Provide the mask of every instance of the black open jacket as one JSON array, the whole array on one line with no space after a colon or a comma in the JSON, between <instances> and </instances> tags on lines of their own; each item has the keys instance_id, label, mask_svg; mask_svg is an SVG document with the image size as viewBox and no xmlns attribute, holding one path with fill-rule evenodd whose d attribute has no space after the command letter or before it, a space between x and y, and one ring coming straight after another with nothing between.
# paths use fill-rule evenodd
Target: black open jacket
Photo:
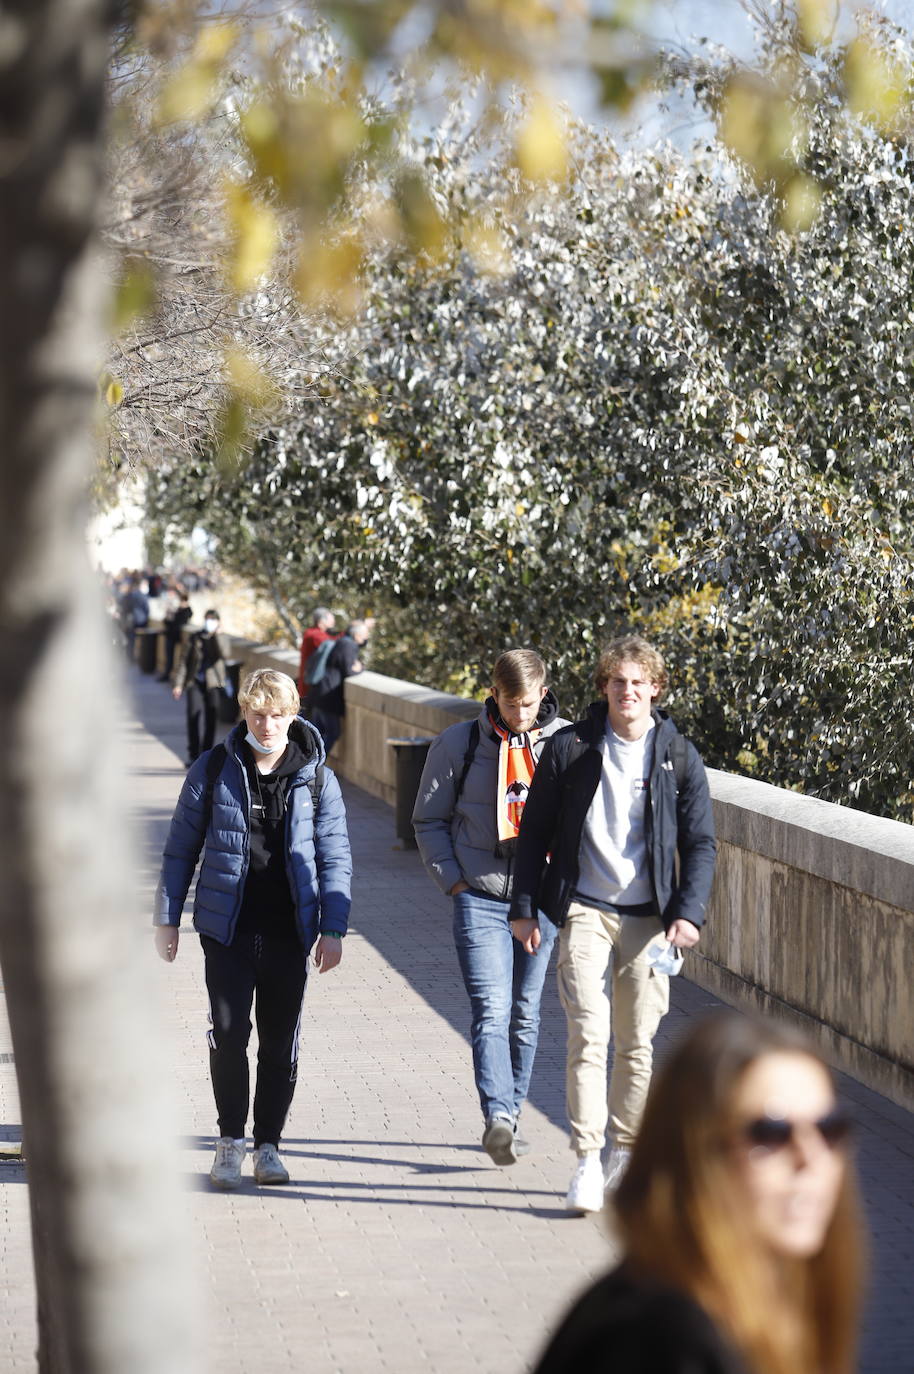
<instances>
[{"instance_id":1,"label":"black open jacket","mask_svg":"<svg viewBox=\"0 0 914 1374\"><path fill-rule=\"evenodd\" d=\"M684 1293L637 1279L624 1264L595 1283L569 1311L538 1362L534 1374L749 1374L744 1362L699 1305Z\"/></svg>"},{"instance_id":2,"label":"black open jacket","mask_svg":"<svg viewBox=\"0 0 914 1374\"><path fill-rule=\"evenodd\" d=\"M606 700L592 703L587 716L553 735L547 743L532 781L517 842L511 919L535 918L539 908L558 926L563 925L578 882L582 839L586 815L601 779L602 750L608 711ZM657 912L666 929L679 917L701 927L710 896L716 852L712 807L704 766L695 747L680 735L668 715L656 710L653 761L645 815L645 843ZM682 786L677 786L677 771L682 772Z\"/></svg>"}]
</instances>

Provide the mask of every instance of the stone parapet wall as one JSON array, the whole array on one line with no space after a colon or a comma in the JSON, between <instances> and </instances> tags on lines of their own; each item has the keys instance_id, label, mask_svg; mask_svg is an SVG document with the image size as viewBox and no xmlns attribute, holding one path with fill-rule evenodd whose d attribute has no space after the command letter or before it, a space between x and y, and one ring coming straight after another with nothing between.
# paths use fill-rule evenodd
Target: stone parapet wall
<instances>
[{"instance_id":1,"label":"stone parapet wall","mask_svg":"<svg viewBox=\"0 0 914 1374\"><path fill-rule=\"evenodd\" d=\"M914 1110L914 998L909 987L914 963L914 829L749 779L709 770L720 849L713 899L699 950L686 955L686 976L734 1005L757 1008L803 1024L837 1066L909 1110ZM480 704L368 671L346 682L347 724L332 761L338 773L390 804L395 796L394 755L389 738L432 737L449 724L475 716ZM259 665L297 674L298 654L233 638L233 652L246 671Z\"/></svg>"}]
</instances>

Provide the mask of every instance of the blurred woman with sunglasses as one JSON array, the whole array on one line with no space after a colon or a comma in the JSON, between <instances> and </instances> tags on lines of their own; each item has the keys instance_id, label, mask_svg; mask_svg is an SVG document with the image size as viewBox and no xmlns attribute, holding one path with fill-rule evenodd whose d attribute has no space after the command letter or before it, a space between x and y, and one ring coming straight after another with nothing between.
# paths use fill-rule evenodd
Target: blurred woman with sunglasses
<instances>
[{"instance_id":1,"label":"blurred woman with sunglasses","mask_svg":"<svg viewBox=\"0 0 914 1374\"><path fill-rule=\"evenodd\" d=\"M629 1165L612 1203L624 1254L624 1262L577 1301L544 1354L535 1374L850 1374L854 1367L863 1249L854 1174L847 1150L850 1121L837 1105L831 1071L803 1036L784 1026L725 1012L701 1023L683 1039L656 1077Z\"/></svg>"}]
</instances>

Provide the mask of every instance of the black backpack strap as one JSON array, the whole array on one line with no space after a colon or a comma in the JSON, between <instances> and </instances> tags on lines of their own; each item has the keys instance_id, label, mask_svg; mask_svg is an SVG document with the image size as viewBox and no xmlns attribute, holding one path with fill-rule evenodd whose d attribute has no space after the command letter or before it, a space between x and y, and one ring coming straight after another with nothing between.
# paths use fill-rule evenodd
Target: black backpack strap
<instances>
[{"instance_id":1,"label":"black backpack strap","mask_svg":"<svg viewBox=\"0 0 914 1374\"><path fill-rule=\"evenodd\" d=\"M474 719L470 728L467 745L464 755L461 773L456 786L454 799L455 805L462 793L480 738L480 729L478 719Z\"/></svg>"},{"instance_id":2,"label":"black backpack strap","mask_svg":"<svg viewBox=\"0 0 914 1374\"><path fill-rule=\"evenodd\" d=\"M212 796L214 785L221 772L227 757L227 753L224 743L220 743L210 750L206 760L206 785L204 795L206 812L210 813L212 805Z\"/></svg>"}]
</instances>

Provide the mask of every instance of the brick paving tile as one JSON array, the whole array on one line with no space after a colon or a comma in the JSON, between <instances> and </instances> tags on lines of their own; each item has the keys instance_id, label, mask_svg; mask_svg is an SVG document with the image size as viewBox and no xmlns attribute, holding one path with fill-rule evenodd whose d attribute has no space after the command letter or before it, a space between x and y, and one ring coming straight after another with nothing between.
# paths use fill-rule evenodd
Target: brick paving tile
<instances>
[{"instance_id":1,"label":"brick paving tile","mask_svg":"<svg viewBox=\"0 0 914 1374\"><path fill-rule=\"evenodd\" d=\"M496 1170L480 1148L481 1128L467 1041L468 1011L450 935L449 903L427 881L416 853L395 848L391 809L345 784L355 862L353 920L339 970L310 979L303 1022L299 1086L282 1149L293 1180L287 1188L256 1189L248 1156L244 1184L236 1194L215 1194L207 1184L215 1128L205 1057L205 1000L199 944L188 930L174 966L150 958L150 974L163 998L163 1028L182 1130L178 1156L198 1244L201 1309L207 1314L208 1369L214 1374L387 1374L524 1374L573 1295L613 1261L613 1242L600 1219L570 1218L562 1198L573 1164L565 1133L563 1099L563 1021L551 975L544 998L540 1049L523 1127L535 1152L510 1169ZM874 1278L865 1334L861 1374L910 1374L914 1369L914 1305L910 1301L910 1260L914 1251L914 1118L850 1080L841 1081L860 1123L859 1156L867 1214L874 1233ZM125 758L133 779L133 808L142 828L143 898L150 905L162 840L183 776L183 715L164 687L136 673L125 735ZM0 1318L0 1371L33 1371L35 1334L24 1167L0 1163L0 1257L5 1291ZM660 1058L686 1024L716 1000L680 978L657 1043ZM9 1044L0 996L0 1141L18 1138L15 1074L1 1056Z\"/></svg>"}]
</instances>

